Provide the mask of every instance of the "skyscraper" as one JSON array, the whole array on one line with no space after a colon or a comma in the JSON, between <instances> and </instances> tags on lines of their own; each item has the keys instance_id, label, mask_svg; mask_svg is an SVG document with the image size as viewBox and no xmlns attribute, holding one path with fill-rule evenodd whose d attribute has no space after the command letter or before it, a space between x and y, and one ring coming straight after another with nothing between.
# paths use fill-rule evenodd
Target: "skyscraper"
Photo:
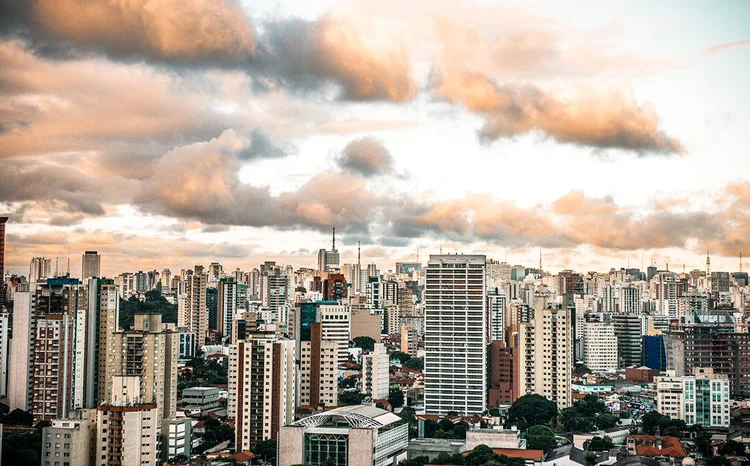
<instances>
[{"instance_id":1,"label":"skyscraper","mask_svg":"<svg viewBox=\"0 0 750 466\"><path fill-rule=\"evenodd\" d=\"M237 287L237 282L232 278L221 278L218 285L217 330L221 340L231 336L232 330L232 323L237 312L238 312L237 305L238 300Z\"/></svg>"},{"instance_id":2,"label":"skyscraper","mask_svg":"<svg viewBox=\"0 0 750 466\"><path fill-rule=\"evenodd\" d=\"M325 249L320 249L318 252L318 270L321 272L325 272L338 270L340 263L340 256L335 244L335 228L333 228L332 243L332 250L328 251Z\"/></svg>"},{"instance_id":3,"label":"skyscraper","mask_svg":"<svg viewBox=\"0 0 750 466\"><path fill-rule=\"evenodd\" d=\"M431 255L425 272L426 282L424 295L425 319L425 411L429 414L445 414L450 411L466 414L482 413L486 408L486 356L487 348L485 342L487 329L486 314L485 268L486 255Z\"/></svg>"},{"instance_id":4,"label":"skyscraper","mask_svg":"<svg viewBox=\"0 0 750 466\"><path fill-rule=\"evenodd\" d=\"M94 277L101 277L100 267L101 265L101 257L97 251L85 251L82 257L82 270L81 279L84 280Z\"/></svg>"}]
</instances>

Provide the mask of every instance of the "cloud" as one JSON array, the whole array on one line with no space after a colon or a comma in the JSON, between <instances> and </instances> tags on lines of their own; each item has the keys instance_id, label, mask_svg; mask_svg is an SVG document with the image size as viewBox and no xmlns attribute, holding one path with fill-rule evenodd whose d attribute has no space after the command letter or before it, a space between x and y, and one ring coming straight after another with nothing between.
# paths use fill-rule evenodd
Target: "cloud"
<instances>
[{"instance_id":1,"label":"cloud","mask_svg":"<svg viewBox=\"0 0 750 466\"><path fill-rule=\"evenodd\" d=\"M382 100L399 102L409 100L415 95L417 88L412 73L411 64L403 47L389 42L378 47L369 44L365 34L349 21L328 15L313 21L294 19L275 20L264 25L264 34L259 45L258 56L250 62L263 75L257 79L263 85L269 87L281 84L294 89L305 90L318 89L322 82L328 81L341 87L341 96L349 100Z\"/></svg>"},{"instance_id":2,"label":"cloud","mask_svg":"<svg viewBox=\"0 0 750 466\"><path fill-rule=\"evenodd\" d=\"M245 60L254 54L256 42L255 31L239 7L229 0L132 0L125 2L117 0L30 0L22 2L2 0L0 6L10 17L5 23L6 28L24 37L30 38L37 49L64 53L63 47L69 47L82 53L91 52L122 60L144 60L163 63L192 64L196 62L225 65Z\"/></svg>"},{"instance_id":3,"label":"cloud","mask_svg":"<svg viewBox=\"0 0 750 466\"><path fill-rule=\"evenodd\" d=\"M209 141L178 147L165 154L155 167L154 174L144 182L134 199L134 203L146 212L200 221L209 224L254 226L259 227L270 226L282 229L303 228L325 230L338 225L342 232L367 230L375 212L385 201L370 190L364 177L348 176L341 172L322 172L310 179L296 191L286 191L274 197L267 186L252 186L239 181L238 172L242 162L238 154L246 148L247 142L233 130L227 130L219 137Z\"/></svg>"},{"instance_id":4,"label":"cloud","mask_svg":"<svg viewBox=\"0 0 750 466\"><path fill-rule=\"evenodd\" d=\"M392 156L380 140L370 137L362 137L349 142L344 148L341 155L336 161L340 168L368 177L392 173L394 161Z\"/></svg>"},{"instance_id":5,"label":"cloud","mask_svg":"<svg viewBox=\"0 0 750 466\"><path fill-rule=\"evenodd\" d=\"M260 88L273 89L281 85L296 91L316 91L329 84L339 87L341 98L360 101L371 100L404 101L413 98L417 89L405 48L395 42L372 44L370 31L362 31L350 21L329 15L310 21L293 18L272 20L262 24L263 35L259 36L254 25L238 6L228 0L165 0L137 0L126 2L115 0L31 0L27 2L0 0L0 8L9 17L0 23L0 34L29 41L36 53L71 59L96 55L127 62L145 61L151 63L199 68L219 67L244 70Z\"/></svg>"},{"instance_id":6,"label":"cloud","mask_svg":"<svg viewBox=\"0 0 750 466\"><path fill-rule=\"evenodd\" d=\"M682 153L684 149L679 141L666 135L659 127L659 118L650 106L637 104L633 95L616 90L573 98L555 98L534 85L513 85L499 86L484 76L466 72L449 70L435 79L435 92L439 97L465 105L467 109L485 117L485 123L480 132L482 139L490 141L495 139L519 136L536 130L561 143L569 143L601 149L619 149L632 151L641 155Z\"/></svg>"},{"instance_id":7,"label":"cloud","mask_svg":"<svg viewBox=\"0 0 750 466\"><path fill-rule=\"evenodd\" d=\"M296 152L296 149L292 147L281 147L275 143L263 128L257 127L252 130L250 144L244 149L236 152L240 159L245 160L250 160L260 158L280 158L290 154Z\"/></svg>"},{"instance_id":8,"label":"cloud","mask_svg":"<svg viewBox=\"0 0 750 466\"><path fill-rule=\"evenodd\" d=\"M715 53L727 49L736 47L740 47L750 45L750 39L745 39L747 40L743 40L715 45L707 48L706 51L708 53Z\"/></svg>"}]
</instances>

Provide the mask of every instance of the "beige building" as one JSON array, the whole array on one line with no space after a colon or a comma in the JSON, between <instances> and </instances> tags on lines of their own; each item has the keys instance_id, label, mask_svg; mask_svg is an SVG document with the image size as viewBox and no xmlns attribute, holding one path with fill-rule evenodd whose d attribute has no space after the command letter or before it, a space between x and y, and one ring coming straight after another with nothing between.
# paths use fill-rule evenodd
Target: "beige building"
<instances>
[{"instance_id":1,"label":"beige building","mask_svg":"<svg viewBox=\"0 0 750 466\"><path fill-rule=\"evenodd\" d=\"M208 282L208 274L204 272L203 266L196 265L193 271L185 271L183 279L178 288L178 327L183 327L187 328L196 335L196 346L201 347L205 345L205 341L208 328L208 319L206 299Z\"/></svg>"},{"instance_id":2,"label":"beige building","mask_svg":"<svg viewBox=\"0 0 750 466\"><path fill-rule=\"evenodd\" d=\"M693 376L676 376L674 371L666 371L666 375L654 378L657 394L656 405L659 412L673 419L682 419L689 425L697 424L706 427L728 427L730 423L730 384L727 374L714 374L712 368L697 367Z\"/></svg>"},{"instance_id":3,"label":"beige building","mask_svg":"<svg viewBox=\"0 0 750 466\"><path fill-rule=\"evenodd\" d=\"M115 376L112 385L113 389L111 399L97 408L97 426L95 464L99 466L135 466L152 465L156 463L157 431L160 425L157 421L158 416L156 403L144 401L140 394L142 383L139 377L125 377Z\"/></svg>"},{"instance_id":4,"label":"beige building","mask_svg":"<svg viewBox=\"0 0 750 466\"><path fill-rule=\"evenodd\" d=\"M240 340L230 348L228 375L229 388L228 407L228 417L234 418L236 435L235 444L238 451L250 450L257 442L278 437L279 428L293 422L295 403L296 372L295 363L295 342L291 340L281 340L274 328L260 328L256 332L249 334L245 340Z\"/></svg>"},{"instance_id":5,"label":"beige building","mask_svg":"<svg viewBox=\"0 0 750 466\"><path fill-rule=\"evenodd\" d=\"M135 314L133 330L116 332L113 336L114 348L112 368L108 373L114 374L108 384L119 376L128 377L138 377L141 383L139 394L144 403L155 403L157 407L157 425L161 425L161 420L174 418L176 409L178 346L179 335L172 324L162 324L161 314Z\"/></svg>"},{"instance_id":6,"label":"beige building","mask_svg":"<svg viewBox=\"0 0 750 466\"><path fill-rule=\"evenodd\" d=\"M350 304L351 314L351 321L350 338L353 339L359 336L367 336L374 339L376 342L380 341L382 326L381 316L373 313L368 309L356 309Z\"/></svg>"},{"instance_id":7,"label":"beige building","mask_svg":"<svg viewBox=\"0 0 750 466\"><path fill-rule=\"evenodd\" d=\"M43 428L42 439L42 450L41 455L42 465L47 466L57 465L62 466L89 465L94 464L94 459L96 442L97 410L93 409L72 411L69 418L52 420L50 426Z\"/></svg>"},{"instance_id":8,"label":"beige building","mask_svg":"<svg viewBox=\"0 0 750 466\"><path fill-rule=\"evenodd\" d=\"M571 380L573 365L571 310L548 304L545 296L537 296L534 301L533 319L529 322L518 324L518 346L520 355L516 367L518 375L519 395L537 393L557 403L559 410L571 406Z\"/></svg>"},{"instance_id":9,"label":"beige building","mask_svg":"<svg viewBox=\"0 0 750 466\"><path fill-rule=\"evenodd\" d=\"M322 329L320 323L315 322L311 324L311 334L310 341L300 341L300 364L297 391L297 406L309 405L314 407L323 406L331 407L338 405L338 354L339 348L337 342L322 339Z\"/></svg>"},{"instance_id":10,"label":"beige building","mask_svg":"<svg viewBox=\"0 0 750 466\"><path fill-rule=\"evenodd\" d=\"M389 360L387 352L383 344L376 343L372 352L361 355L362 361L361 392L370 395L372 399L387 399L389 394Z\"/></svg>"},{"instance_id":11,"label":"beige building","mask_svg":"<svg viewBox=\"0 0 750 466\"><path fill-rule=\"evenodd\" d=\"M401 351L408 354L413 357L417 357L418 347L418 332L416 326L410 323L406 323L401 325Z\"/></svg>"}]
</instances>

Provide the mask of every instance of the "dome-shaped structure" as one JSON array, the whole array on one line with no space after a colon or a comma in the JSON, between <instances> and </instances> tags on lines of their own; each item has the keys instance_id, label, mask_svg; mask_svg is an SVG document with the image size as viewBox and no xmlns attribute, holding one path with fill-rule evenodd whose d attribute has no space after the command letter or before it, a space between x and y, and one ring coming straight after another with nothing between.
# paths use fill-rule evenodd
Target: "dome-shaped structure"
<instances>
[{"instance_id":1,"label":"dome-shaped structure","mask_svg":"<svg viewBox=\"0 0 750 466\"><path fill-rule=\"evenodd\" d=\"M682 466L695 466L696 463L694 459L690 457L685 457L682 461Z\"/></svg>"},{"instance_id":2,"label":"dome-shaped structure","mask_svg":"<svg viewBox=\"0 0 750 466\"><path fill-rule=\"evenodd\" d=\"M333 423L345 422L349 427L358 428L380 428L401 420L400 417L386 410L370 406L362 405L341 407L310 416L299 420L291 424L294 426L317 427Z\"/></svg>"}]
</instances>

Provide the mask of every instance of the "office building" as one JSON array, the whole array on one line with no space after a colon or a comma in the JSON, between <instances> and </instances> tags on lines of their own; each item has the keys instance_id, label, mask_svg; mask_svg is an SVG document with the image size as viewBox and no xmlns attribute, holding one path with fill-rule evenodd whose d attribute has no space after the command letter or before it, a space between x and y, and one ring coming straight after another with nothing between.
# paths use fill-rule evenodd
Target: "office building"
<instances>
[{"instance_id":1,"label":"office building","mask_svg":"<svg viewBox=\"0 0 750 466\"><path fill-rule=\"evenodd\" d=\"M634 366L639 366L641 362L641 353L642 321L640 315L630 314L614 314L612 318L615 334L617 338L617 345L619 356L619 368Z\"/></svg>"},{"instance_id":2,"label":"office building","mask_svg":"<svg viewBox=\"0 0 750 466\"><path fill-rule=\"evenodd\" d=\"M507 302L505 292L499 288L495 288L489 292L487 298L488 326L489 334L488 332L487 342L498 341L505 341L506 318L505 313Z\"/></svg>"},{"instance_id":3,"label":"office building","mask_svg":"<svg viewBox=\"0 0 750 466\"><path fill-rule=\"evenodd\" d=\"M644 335L642 338L642 365L649 368L661 371L667 370L667 338L663 335Z\"/></svg>"},{"instance_id":4,"label":"office building","mask_svg":"<svg viewBox=\"0 0 750 466\"><path fill-rule=\"evenodd\" d=\"M82 270L81 279L84 280L89 279L87 278L101 277L101 257L98 253L98 251L85 251L82 257Z\"/></svg>"},{"instance_id":5,"label":"office building","mask_svg":"<svg viewBox=\"0 0 750 466\"><path fill-rule=\"evenodd\" d=\"M364 466L368 465L377 466L395 465L406 459L406 448L409 442L408 435L408 424L400 423L401 418L397 415L375 407L361 405L342 407L304 418L282 428L279 437L278 466L290 466L298 464L334 464L340 466L350 465Z\"/></svg>"},{"instance_id":6,"label":"office building","mask_svg":"<svg viewBox=\"0 0 750 466\"><path fill-rule=\"evenodd\" d=\"M519 398L518 384L515 380L515 371L516 369L514 361L518 356L518 350L515 348L509 348L504 341L494 341L490 343L488 355L489 375L488 402L488 409L493 409L497 408L501 405L509 405Z\"/></svg>"},{"instance_id":7,"label":"office building","mask_svg":"<svg viewBox=\"0 0 750 466\"><path fill-rule=\"evenodd\" d=\"M320 249L318 252L318 256L317 260L318 264L318 271L323 272L328 272L338 270L340 263L340 256L335 244L335 228L333 229L332 244L332 248L329 252L325 249Z\"/></svg>"},{"instance_id":8,"label":"office building","mask_svg":"<svg viewBox=\"0 0 750 466\"><path fill-rule=\"evenodd\" d=\"M485 271L486 257L482 255L432 255L424 272L426 280L424 295L425 329L424 339L425 353L425 413L445 415L448 411L455 411L461 414L476 414L486 411L486 370L487 350L485 342L487 330L486 311Z\"/></svg>"},{"instance_id":9,"label":"office building","mask_svg":"<svg viewBox=\"0 0 750 466\"><path fill-rule=\"evenodd\" d=\"M654 378L657 394L656 405L659 412L673 419L681 419L688 425L698 424L704 427L728 427L730 423L730 386L728 377L724 375L715 375L712 368L696 368L694 374L689 376L676 376L674 371L667 371L667 375Z\"/></svg>"},{"instance_id":10,"label":"office building","mask_svg":"<svg viewBox=\"0 0 750 466\"><path fill-rule=\"evenodd\" d=\"M209 412L219 409L219 389L215 387L192 387L190 388L185 388L182 393L182 401L185 410L195 411L197 410L202 416Z\"/></svg>"},{"instance_id":11,"label":"office building","mask_svg":"<svg viewBox=\"0 0 750 466\"><path fill-rule=\"evenodd\" d=\"M373 350L366 354L361 354L361 392L369 396L373 399L387 399L389 394L389 357L384 345L380 343L376 343Z\"/></svg>"}]
</instances>

